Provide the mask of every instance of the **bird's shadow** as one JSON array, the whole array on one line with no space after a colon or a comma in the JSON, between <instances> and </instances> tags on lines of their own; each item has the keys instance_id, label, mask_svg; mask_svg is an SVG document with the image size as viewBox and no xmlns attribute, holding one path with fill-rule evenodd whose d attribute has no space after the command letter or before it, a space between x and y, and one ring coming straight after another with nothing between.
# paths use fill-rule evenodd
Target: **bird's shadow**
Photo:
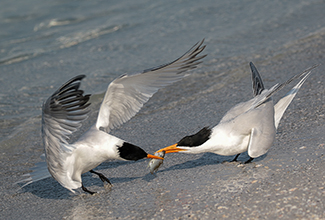
<instances>
[{"instance_id":1,"label":"bird's shadow","mask_svg":"<svg viewBox=\"0 0 325 220\"><path fill-rule=\"evenodd\" d=\"M156 178L157 178L158 174L161 173L168 172L176 170L191 169L202 166L222 164L225 162L231 162L235 156L223 156L212 153L204 153L201 157L194 160L190 160L183 163L173 165L165 169L159 170L155 173L154 174L148 173L142 179L148 182L149 182ZM238 157L237 162L233 162L233 164L238 165L239 163L243 163L249 159L250 158L246 151ZM253 162L257 162L264 159L265 158L267 154L265 154L257 158L254 158Z\"/></svg>"},{"instance_id":2,"label":"bird's shadow","mask_svg":"<svg viewBox=\"0 0 325 220\"><path fill-rule=\"evenodd\" d=\"M63 187L55 180L51 177L44 179L30 184L18 189L16 194L24 193L28 192L38 197L43 198L50 199L63 200L71 198L72 195L73 197L73 193ZM25 184L18 183L17 185L21 187Z\"/></svg>"},{"instance_id":3,"label":"bird's shadow","mask_svg":"<svg viewBox=\"0 0 325 220\"><path fill-rule=\"evenodd\" d=\"M80 194L85 193L81 189L77 189L75 194L71 192L67 189L62 186L55 180L51 177L35 182L18 189L16 194L28 192L33 194L41 198L52 199L70 199L76 196L76 194ZM82 182L85 187L90 187L94 186L99 187L103 187L104 184L96 174L92 174L89 172L87 172L82 175ZM96 171L100 170L104 170L112 168L116 168L120 166L125 166L133 162L127 161L112 161L110 162L105 162L100 165L95 169ZM135 179L143 178L142 176L136 177L111 177L107 176L111 183L118 183L129 182ZM25 184L23 183L16 184L21 187ZM137 163L138 161L132 163Z\"/></svg>"},{"instance_id":4,"label":"bird's shadow","mask_svg":"<svg viewBox=\"0 0 325 220\"><path fill-rule=\"evenodd\" d=\"M132 181L136 179L141 179L149 182L156 178L159 173L169 172L176 170L191 169L202 166L222 164L224 162L231 161L235 156L224 156L218 155L211 153L204 153L201 157L194 160L190 160L182 163L173 165L165 169L158 170L158 172L153 174L149 172L143 176L133 177L108 177L111 183L121 183L128 182ZM61 200L66 199L70 199L76 196L76 194L74 194L60 185L57 181L52 178L47 178L28 185L21 189L16 193L28 192L33 194L41 198ZM94 174L88 172L82 175L82 181L85 187L94 186L99 187L103 187L103 182ZM109 162L105 162L100 165L95 169L96 171L103 170L109 170L110 168L114 168L140 162L140 161L131 162L129 161L111 161ZM242 153L239 157L237 162L233 163L236 164L247 161L249 157L247 153ZM267 154L266 154L254 159L253 162L257 162L265 158ZM77 194L81 194L85 192L77 189ZM18 185L20 186L24 185L19 183Z\"/></svg>"}]
</instances>

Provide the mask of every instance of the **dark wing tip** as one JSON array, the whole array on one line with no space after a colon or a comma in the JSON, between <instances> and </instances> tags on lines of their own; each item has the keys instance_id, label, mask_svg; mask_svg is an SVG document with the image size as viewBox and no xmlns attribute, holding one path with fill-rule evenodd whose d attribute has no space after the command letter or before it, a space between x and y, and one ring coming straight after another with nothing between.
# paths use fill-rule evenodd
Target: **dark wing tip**
<instances>
[{"instance_id":1,"label":"dark wing tip","mask_svg":"<svg viewBox=\"0 0 325 220\"><path fill-rule=\"evenodd\" d=\"M158 70L177 62L178 61L187 56L187 58L183 61L183 65L179 68L180 72L181 73L187 70L196 68L197 65L201 63L202 62L197 62L207 56L207 55L208 54L197 57L197 55L201 53L206 47L206 45L202 45L205 39L203 39L192 46L188 51L178 58L171 62L152 68L147 69L142 72L143 73L154 71Z\"/></svg>"},{"instance_id":2,"label":"dark wing tip","mask_svg":"<svg viewBox=\"0 0 325 220\"><path fill-rule=\"evenodd\" d=\"M261 77L257 69L253 63L251 61L249 64L251 69L252 75L253 90L254 96L256 96L260 94L261 94L261 93L265 88Z\"/></svg>"},{"instance_id":3,"label":"dark wing tip","mask_svg":"<svg viewBox=\"0 0 325 220\"><path fill-rule=\"evenodd\" d=\"M83 95L84 91L79 89L80 85L82 79L86 77L85 75L79 75L74 77L65 83L55 92L48 98L46 102L43 106L43 112L56 118L70 118L76 116L84 115L88 113L87 107L91 104L87 102L90 100L90 95Z\"/></svg>"},{"instance_id":4,"label":"dark wing tip","mask_svg":"<svg viewBox=\"0 0 325 220\"><path fill-rule=\"evenodd\" d=\"M62 85L57 91L61 91L63 90L68 86L73 83L77 81L81 81L82 79L86 77L86 75L80 75L76 76L72 78ZM80 83L79 84L80 86Z\"/></svg>"}]
</instances>

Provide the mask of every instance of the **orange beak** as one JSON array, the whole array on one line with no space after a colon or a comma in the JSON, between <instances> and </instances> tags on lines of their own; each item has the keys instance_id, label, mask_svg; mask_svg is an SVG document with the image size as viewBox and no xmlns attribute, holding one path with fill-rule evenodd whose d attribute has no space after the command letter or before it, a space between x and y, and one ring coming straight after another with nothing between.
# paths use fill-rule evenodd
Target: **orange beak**
<instances>
[{"instance_id":1,"label":"orange beak","mask_svg":"<svg viewBox=\"0 0 325 220\"><path fill-rule=\"evenodd\" d=\"M157 156L149 154L148 153L146 158L151 159L159 159L164 160L164 158Z\"/></svg>"},{"instance_id":2,"label":"orange beak","mask_svg":"<svg viewBox=\"0 0 325 220\"><path fill-rule=\"evenodd\" d=\"M166 155L168 153L176 153L182 151L187 151L184 149L177 148L177 144L175 144L170 146L169 146L165 148L163 148L157 151L158 152L160 152L165 151Z\"/></svg>"}]
</instances>

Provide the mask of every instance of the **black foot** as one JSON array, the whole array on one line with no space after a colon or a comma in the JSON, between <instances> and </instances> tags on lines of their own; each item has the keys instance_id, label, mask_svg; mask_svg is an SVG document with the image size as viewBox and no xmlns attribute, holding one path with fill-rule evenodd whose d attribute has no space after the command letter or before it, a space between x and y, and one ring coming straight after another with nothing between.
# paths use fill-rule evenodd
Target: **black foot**
<instances>
[{"instance_id":1,"label":"black foot","mask_svg":"<svg viewBox=\"0 0 325 220\"><path fill-rule=\"evenodd\" d=\"M237 162L237 160L240 154L237 154L234 159L228 162L229 161L224 161L221 163L230 163Z\"/></svg>"},{"instance_id":2,"label":"black foot","mask_svg":"<svg viewBox=\"0 0 325 220\"><path fill-rule=\"evenodd\" d=\"M96 193L96 192L91 191L87 189L87 188L83 186L83 183L82 185L82 190L92 195Z\"/></svg>"},{"instance_id":3,"label":"black foot","mask_svg":"<svg viewBox=\"0 0 325 220\"><path fill-rule=\"evenodd\" d=\"M237 154L233 160L229 162L237 162L237 160L240 154Z\"/></svg>"},{"instance_id":4,"label":"black foot","mask_svg":"<svg viewBox=\"0 0 325 220\"><path fill-rule=\"evenodd\" d=\"M103 174L96 172L92 170L88 171L91 173L93 173L99 176L100 179L104 182L106 182L110 184L111 185L112 185L108 178L106 178Z\"/></svg>"},{"instance_id":5,"label":"black foot","mask_svg":"<svg viewBox=\"0 0 325 220\"><path fill-rule=\"evenodd\" d=\"M246 164L251 163L251 162L254 158L251 157L246 161L243 163Z\"/></svg>"}]
</instances>

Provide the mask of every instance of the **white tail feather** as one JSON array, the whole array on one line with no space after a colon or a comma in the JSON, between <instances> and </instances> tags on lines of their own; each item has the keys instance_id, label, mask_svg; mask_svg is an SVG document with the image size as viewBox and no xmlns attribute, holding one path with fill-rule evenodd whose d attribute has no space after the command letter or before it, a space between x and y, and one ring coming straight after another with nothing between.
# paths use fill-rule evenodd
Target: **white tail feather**
<instances>
[{"instance_id":1,"label":"white tail feather","mask_svg":"<svg viewBox=\"0 0 325 220\"><path fill-rule=\"evenodd\" d=\"M297 85L292 88L282 99L280 99L274 107L275 113L274 115L275 123L276 130L282 117L285 111L299 90L310 74L312 72L308 72L300 81Z\"/></svg>"},{"instance_id":2,"label":"white tail feather","mask_svg":"<svg viewBox=\"0 0 325 220\"><path fill-rule=\"evenodd\" d=\"M15 183L16 184L21 183L25 183L22 187L22 188L34 182L36 182L40 180L45 179L49 177L51 177L51 175L48 170L47 165L45 161L43 161L35 164L36 166L31 169L34 171L28 174L24 174L23 176L28 178L22 180Z\"/></svg>"}]
</instances>

